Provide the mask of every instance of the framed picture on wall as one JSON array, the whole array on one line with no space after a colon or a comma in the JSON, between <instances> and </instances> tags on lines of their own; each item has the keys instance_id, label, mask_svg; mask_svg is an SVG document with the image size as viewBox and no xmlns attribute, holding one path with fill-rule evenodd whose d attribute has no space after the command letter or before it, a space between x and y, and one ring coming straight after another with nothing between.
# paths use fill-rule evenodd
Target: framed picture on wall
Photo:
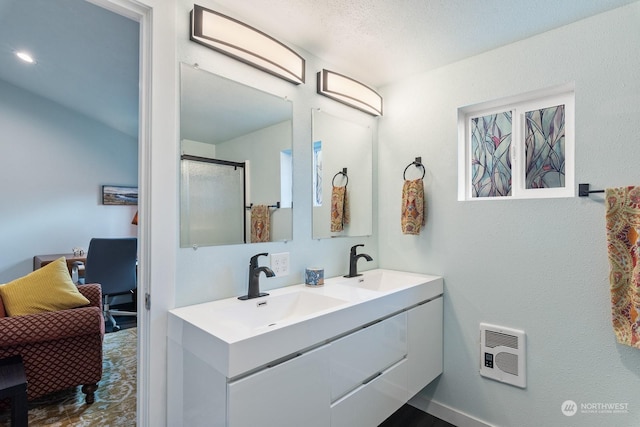
<instances>
[{"instance_id":1,"label":"framed picture on wall","mask_svg":"<svg viewBox=\"0 0 640 427\"><path fill-rule=\"evenodd\" d=\"M107 185L102 185L102 205L138 205L138 187L113 186Z\"/></svg>"}]
</instances>

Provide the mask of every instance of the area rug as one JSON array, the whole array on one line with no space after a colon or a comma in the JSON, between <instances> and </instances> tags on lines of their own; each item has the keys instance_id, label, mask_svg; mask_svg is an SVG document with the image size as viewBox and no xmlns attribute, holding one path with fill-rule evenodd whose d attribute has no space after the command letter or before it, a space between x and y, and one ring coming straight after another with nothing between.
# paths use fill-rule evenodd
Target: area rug
<instances>
[{"instance_id":1,"label":"area rug","mask_svg":"<svg viewBox=\"0 0 640 427\"><path fill-rule=\"evenodd\" d=\"M78 427L87 426L136 426L136 380L137 358L137 327L112 333L105 334L103 348L103 376L95 395L95 402L89 406L84 403L84 395L78 387L48 395L29 403L29 426L51 426L55 427L70 426ZM0 414L0 427L10 427L10 417L9 410L3 410Z\"/></svg>"}]
</instances>

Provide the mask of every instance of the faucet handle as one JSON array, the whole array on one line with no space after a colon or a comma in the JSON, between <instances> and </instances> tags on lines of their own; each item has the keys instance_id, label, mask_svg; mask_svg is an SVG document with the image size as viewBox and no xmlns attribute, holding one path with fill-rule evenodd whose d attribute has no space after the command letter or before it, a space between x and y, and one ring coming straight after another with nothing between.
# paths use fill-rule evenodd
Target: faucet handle
<instances>
[{"instance_id":1,"label":"faucet handle","mask_svg":"<svg viewBox=\"0 0 640 427\"><path fill-rule=\"evenodd\" d=\"M253 266L257 266L259 256L268 256L268 253L260 253L251 257L250 261L250 265Z\"/></svg>"}]
</instances>

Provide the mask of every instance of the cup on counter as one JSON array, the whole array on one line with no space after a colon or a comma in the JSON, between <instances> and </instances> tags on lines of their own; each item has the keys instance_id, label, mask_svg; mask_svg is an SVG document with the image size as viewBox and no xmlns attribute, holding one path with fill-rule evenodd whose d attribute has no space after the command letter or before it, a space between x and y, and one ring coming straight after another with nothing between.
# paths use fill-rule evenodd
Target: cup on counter
<instances>
[{"instance_id":1,"label":"cup on counter","mask_svg":"<svg viewBox=\"0 0 640 427\"><path fill-rule=\"evenodd\" d=\"M324 268L305 268L305 285L310 287L319 286L324 286Z\"/></svg>"}]
</instances>

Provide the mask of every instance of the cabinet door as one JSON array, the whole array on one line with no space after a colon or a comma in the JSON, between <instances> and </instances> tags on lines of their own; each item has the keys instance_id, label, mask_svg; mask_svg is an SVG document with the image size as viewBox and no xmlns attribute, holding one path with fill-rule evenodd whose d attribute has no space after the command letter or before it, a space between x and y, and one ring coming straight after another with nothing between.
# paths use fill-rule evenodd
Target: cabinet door
<instances>
[{"instance_id":1,"label":"cabinet door","mask_svg":"<svg viewBox=\"0 0 640 427\"><path fill-rule=\"evenodd\" d=\"M289 427L326 427L330 425L329 376L329 361L328 346L324 346L267 369L228 384L228 400L227 419L229 427L247 427L266 426Z\"/></svg>"},{"instance_id":2,"label":"cabinet door","mask_svg":"<svg viewBox=\"0 0 640 427\"><path fill-rule=\"evenodd\" d=\"M331 401L333 402L340 398L350 391L358 387L371 376L381 372L405 357L407 353L407 321L406 313L402 313L346 336L330 344L331 360Z\"/></svg>"},{"instance_id":3,"label":"cabinet door","mask_svg":"<svg viewBox=\"0 0 640 427\"><path fill-rule=\"evenodd\" d=\"M408 364L408 383L409 397L413 396L443 372L443 297L434 300L411 309L408 313L408 354L407 358Z\"/></svg>"}]
</instances>

